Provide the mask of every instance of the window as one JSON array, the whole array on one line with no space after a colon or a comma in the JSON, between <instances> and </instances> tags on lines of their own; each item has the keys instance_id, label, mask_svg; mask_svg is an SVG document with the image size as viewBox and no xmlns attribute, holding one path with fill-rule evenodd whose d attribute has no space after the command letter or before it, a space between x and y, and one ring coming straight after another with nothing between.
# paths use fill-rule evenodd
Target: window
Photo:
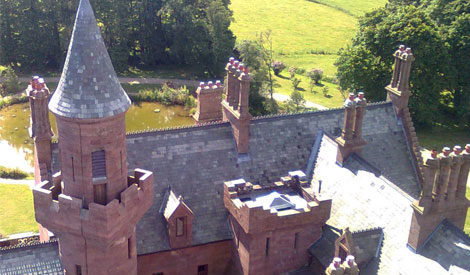
<instances>
[{"instance_id":1,"label":"window","mask_svg":"<svg viewBox=\"0 0 470 275\"><path fill-rule=\"evenodd\" d=\"M266 242L265 255L268 256L269 256L269 252L270 238L266 238Z\"/></svg>"},{"instance_id":2,"label":"window","mask_svg":"<svg viewBox=\"0 0 470 275\"><path fill-rule=\"evenodd\" d=\"M74 161L74 157L71 157L72 165L71 164L72 168L72 173L73 181L75 181L75 176Z\"/></svg>"},{"instance_id":3,"label":"window","mask_svg":"<svg viewBox=\"0 0 470 275\"><path fill-rule=\"evenodd\" d=\"M196 274L201 275L208 275L208 266L207 264L205 265L199 265L198 268L198 273Z\"/></svg>"},{"instance_id":4,"label":"window","mask_svg":"<svg viewBox=\"0 0 470 275\"><path fill-rule=\"evenodd\" d=\"M177 237L182 236L185 234L185 217L180 217L176 219L176 235Z\"/></svg>"},{"instance_id":5,"label":"window","mask_svg":"<svg viewBox=\"0 0 470 275\"><path fill-rule=\"evenodd\" d=\"M80 267L80 265L76 265L76 275L82 275L81 265Z\"/></svg>"},{"instance_id":6,"label":"window","mask_svg":"<svg viewBox=\"0 0 470 275\"><path fill-rule=\"evenodd\" d=\"M93 178L99 178L106 177L106 168L105 151L102 150L98 151L92 152L92 174Z\"/></svg>"},{"instance_id":7,"label":"window","mask_svg":"<svg viewBox=\"0 0 470 275\"><path fill-rule=\"evenodd\" d=\"M131 255L132 247L131 238L128 238L128 258L131 259Z\"/></svg>"},{"instance_id":8,"label":"window","mask_svg":"<svg viewBox=\"0 0 470 275\"><path fill-rule=\"evenodd\" d=\"M295 233L294 244L294 249L298 248L297 247L298 240L299 234L300 233Z\"/></svg>"}]
</instances>

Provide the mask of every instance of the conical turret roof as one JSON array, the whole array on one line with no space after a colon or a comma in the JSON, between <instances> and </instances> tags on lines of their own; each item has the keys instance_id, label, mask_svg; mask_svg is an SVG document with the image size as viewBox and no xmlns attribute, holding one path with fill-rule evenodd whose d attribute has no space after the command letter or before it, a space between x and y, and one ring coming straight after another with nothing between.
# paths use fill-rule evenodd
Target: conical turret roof
<instances>
[{"instance_id":1,"label":"conical turret roof","mask_svg":"<svg viewBox=\"0 0 470 275\"><path fill-rule=\"evenodd\" d=\"M89 119L109 117L124 112L129 108L131 101L121 86L114 69L104 43L91 6L88 0L81 0L79 6L71 39L65 64L59 84L49 103L49 108L53 113L64 117Z\"/></svg>"}]
</instances>

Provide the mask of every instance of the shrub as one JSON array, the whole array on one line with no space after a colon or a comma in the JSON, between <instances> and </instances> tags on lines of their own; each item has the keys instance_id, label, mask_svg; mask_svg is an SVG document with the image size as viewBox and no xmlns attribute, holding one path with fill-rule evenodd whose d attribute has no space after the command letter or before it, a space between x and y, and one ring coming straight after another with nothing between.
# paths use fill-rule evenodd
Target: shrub
<instances>
[{"instance_id":1,"label":"shrub","mask_svg":"<svg viewBox=\"0 0 470 275\"><path fill-rule=\"evenodd\" d=\"M279 61L274 61L272 64L272 68L274 72L274 73L277 77L286 67L286 66L283 62Z\"/></svg>"},{"instance_id":2,"label":"shrub","mask_svg":"<svg viewBox=\"0 0 470 275\"><path fill-rule=\"evenodd\" d=\"M29 176L29 174L17 168L9 168L1 166L0 167L0 178L17 179L23 179Z\"/></svg>"},{"instance_id":3,"label":"shrub","mask_svg":"<svg viewBox=\"0 0 470 275\"><path fill-rule=\"evenodd\" d=\"M307 76L311 79L317 84L319 83L322 78L323 74L323 70L318 68L315 68L311 70L307 73Z\"/></svg>"},{"instance_id":4,"label":"shrub","mask_svg":"<svg viewBox=\"0 0 470 275\"><path fill-rule=\"evenodd\" d=\"M295 73L299 75L304 75L306 71L304 68L296 68Z\"/></svg>"},{"instance_id":5,"label":"shrub","mask_svg":"<svg viewBox=\"0 0 470 275\"><path fill-rule=\"evenodd\" d=\"M0 66L0 76L4 78L4 79L3 83L0 83L0 95L4 96L10 94L15 94L21 91L22 90L22 86L17 75L12 67L13 66Z\"/></svg>"},{"instance_id":6,"label":"shrub","mask_svg":"<svg viewBox=\"0 0 470 275\"><path fill-rule=\"evenodd\" d=\"M297 68L295 66L291 66L288 71L289 71L290 77L291 79L295 77L295 75Z\"/></svg>"},{"instance_id":7,"label":"shrub","mask_svg":"<svg viewBox=\"0 0 470 275\"><path fill-rule=\"evenodd\" d=\"M297 90L299 85L301 81L302 80L295 77L291 79L292 85L295 91L296 90Z\"/></svg>"},{"instance_id":8,"label":"shrub","mask_svg":"<svg viewBox=\"0 0 470 275\"><path fill-rule=\"evenodd\" d=\"M326 85L322 90L323 94L324 97L328 97L329 95L329 89Z\"/></svg>"},{"instance_id":9,"label":"shrub","mask_svg":"<svg viewBox=\"0 0 470 275\"><path fill-rule=\"evenodd\" d=\"M193 108L197 106L196 100L185 86L178 88L179 89L172 88L165 84L161 89L150 89L142 91L135 95L131 95L133 102L139 102L143 101L148 102L157 102L161 103L165 105L182 105L189 109Z\"/></svg>"}]
</instances>

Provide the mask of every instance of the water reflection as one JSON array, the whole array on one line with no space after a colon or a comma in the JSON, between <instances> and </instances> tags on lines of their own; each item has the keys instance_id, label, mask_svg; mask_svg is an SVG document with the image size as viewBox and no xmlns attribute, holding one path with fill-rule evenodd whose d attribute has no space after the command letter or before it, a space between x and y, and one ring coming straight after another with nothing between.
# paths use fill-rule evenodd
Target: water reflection
<instances>
[{"instance_id":1,"label":"water reflection","mask_svg":"<svg viewBox=\"0 0 470 275\"><path fill-rule=\"evenodd\" d=\"M29 136L28 129L30 121L30 114L29 103L17 104L0 110L0 166L13 167L17 167L28 172L33 172L33 141ZM149 103L145 102L140 104L131 106L126 116L126 130L129 131L164 128L190 125L194 125L194 120L188 116L188 112L180 106L173 106L167 107L158 103ZM54 115L50 114L51 124L54 134L57 133Z\"/></svg>"}]
</instances>

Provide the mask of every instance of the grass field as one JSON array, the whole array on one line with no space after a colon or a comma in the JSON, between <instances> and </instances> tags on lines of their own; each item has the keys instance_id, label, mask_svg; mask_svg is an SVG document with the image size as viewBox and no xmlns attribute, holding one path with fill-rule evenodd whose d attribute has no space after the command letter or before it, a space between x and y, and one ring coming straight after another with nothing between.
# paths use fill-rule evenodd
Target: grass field
<instances>
[{"instance_id":1,"label":"grass field","mask_svg":"<svg viewBox=\"0 0 470 275\"><path fill-rule=\"evenodd\" d=\"M307 70L314 68L321 68L326 76L333 77L337 73L334 63L338 57L338 50L346 46L357 31L358 16L362 15L366 12L384 5L387 0L281 0L277 1L263 0L232 0L230 7L233 11L235 21L231 24L231 28L239 41L245 39L255 39L260 32L271 30L274 55L274 59L284 62L288 67L293 66ZM324 98L301 91L306 99L328 107L339 107L343 100L334 84L323 83L329 87L332 98ZM292 90L290 82L281 78L277 78L278 86L275 92L291 95ZM308 91L308 79L302 77L301 88Z\"/></svg>"},{"instance_id":2,"label":"grass field","mask_svg":"<svg viewBox=\"0 0 470 275\"><path fill-rule=\"evenodd\" d=\"M17 233L28 232L37 232L39 229L34 217L33 198L31 191L27 185L21 185L1 184L0 182L0 201L2 204L0 214L0 235L6 236Z\"/></svg>"}]
</instances>

